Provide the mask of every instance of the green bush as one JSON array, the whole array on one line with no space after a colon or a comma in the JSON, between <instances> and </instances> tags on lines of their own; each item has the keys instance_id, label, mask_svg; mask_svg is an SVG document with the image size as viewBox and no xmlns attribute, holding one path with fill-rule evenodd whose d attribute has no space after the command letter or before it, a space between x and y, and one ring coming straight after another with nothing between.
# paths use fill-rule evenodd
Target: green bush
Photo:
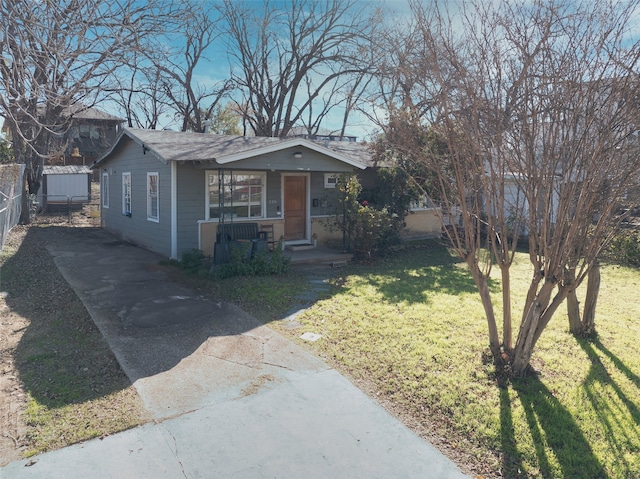
<instances>
[{"instance_id":1,"label":"green bush","mask_svg":"<svg viewBox=\"0 0 640 479\"><path fill-rule=\"evenodd\" d=\"M379 210L372 208L366 204L359 207L351 218L350 233L351 246L355 250L370 253L373 251L385 251L388 247L399 243L399 221L397 215L389 213L386 208Z\"/></svg>"},{"instance_id":2,"label":"green bush","mask_svg":"<svg viewBox=\"0 0 640 479\"><path fill-rule=\"evenodd\" d=\"M331 231L339 230L343 231L345 243L343 247L350 251L366 253L367 258L372 252L384 252L389 246L400 243L400 231L404 226L404 220L402 216L390 210L390 207L378 205L378 207L371 206L368 200L361 198L362 188L357 178L353 175L341 175L338 179L336 186L338 192L339 212L327 225Z\"/></svg>"},{"instance_id":3,"label":"green bush","mask_svg":"<svg viewBox=\"0 0 640 479\"><path fill-rule=\"evenodd\" d=\"M605 258L614 263L622 265L640 266L640 231L622 230L617 234L608 247L605 253Z\"/></svg>"},{"instance_id":4,"label":"green bush","mask_svg":"<svg viewBox=\"0 0 640 479\"><path fill-rule=\"evenodd\" d=\"M282 274L287 272L290 264L290 259L284 255L281 248L276 247L274 251L262 251L250 257L247 249L251 244L234 245L230 251L230 262L222 265L217 265L211 270L211 260L203 255L202 251L198 249L192 249L184 252L181 256L180 267L190 274L208 276L221 279L239 276L262 276Z\"/></svg>"},{"instance_id":5,"label":"green bush","mask_svg":"<svg viewBox=\"0 0 640 479\"><path fill-rule=\"evenodd\" d=\"M201 250L195 248L186 251L181 255L181 259L180 263L182 268L191 274L205 274L208 270L207 264L207 260L203 254Z\"/></svg>"},{"instance_id":6,"label":"green bush","mask_svg":"<svg viewBox=\"0 0 640 479\"><path fill-rule=\"evenodd\" d=\"M238 276L262 276L282 274L288 271L290 263L290 259L283 254L281 248L276 247L273 252L267 251L263 251L256 254L251 258L247 259L247 251L240 248L235 248L231 250L231 262L215 266L212 272L213 278L222 279Z\"/></svg>"}]
</instances>

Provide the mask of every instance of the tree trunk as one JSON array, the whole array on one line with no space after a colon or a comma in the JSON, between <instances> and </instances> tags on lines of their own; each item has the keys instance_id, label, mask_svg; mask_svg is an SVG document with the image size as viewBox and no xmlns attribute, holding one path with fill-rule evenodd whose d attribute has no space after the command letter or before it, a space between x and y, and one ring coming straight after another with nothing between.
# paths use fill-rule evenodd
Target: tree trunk
<instances>
[{"instance_id":1,"label":"tree trunk","mask_svg":"<svg viewBox=\"0 0 640 479\"><path fill-rule=\"evenodd\" d=\"M502 287L503 305L503 346L505 350L510 352L513 348L512 329L512 316L510 296L510 283L509 264L501 264Z\"/></svg>"},{"instance_id":2,"label":"tree trunk","mask_svg":"<svg viewBox=\"0 0 640 479\"><path fill-rule=\"evenodd\" d=\"M550 301L551 294L556 284L549 282L545 282L540 290L531 303L525 309L526 313L524 317L520 328L513 355L512 370L516 376L524 376L529 368L529 365L533 349L537 340L536 332L541 325L541 319Z\"/></svg>"},{"instance_id":3,"label":"tree trunk","mask_svg":"<svg viewBox=\"0 0 640 479\"><path fill-rule=\"evenodd\" d=\"M600 265L596 262L593 266L588 275L587 289L585 301L585 308L582 323L582 335L592 335L595 331L595 315L596 305L600 287Z\"/></svg>"},{"instance_id":4,"label":"tree trunk","mask_svg":"<svg viewBox=\"0 0 640 479\"><path fill-rule=\"evenodd\" d=\"M572 286L568 293L567 300L567 311L570 328L570 332L574 335L582 335L583 330L580 312L580 308L575 287L575 271L571 270L569 273L571 277Z\"/></svg>"},{"instance_id":5,"label":"tree trunk","mask_svg":"<svg viewBox=\"0 0 640 479\"><path fill-rule=\"evenodd\" d=\"M22 224L31 224L31 206L30 195L37 195L41 186L44 159L33 152L31 156L26 159L25 178L25 188L22 203L23 207L20 220Z\"/></svg>"},{"instance_id":6,"label":"tree trunk","mask_svg":"<svg viewBox=\"0 0 640 479\"><path fill-rule=\"evenodd\" d=\"M466 261L471 271L482 302L487 320L489 333L489 344L494 360L494 364L498 364L501 359L500 352L500 342L497 325L489 290L487 279L479 269L475 261L475 258L468 258Z\"/></svg>"},{"instance_id":7,"label":"tree trunk","mask_svg":"<svg viewBox=\"0 0 640 479\"><path fill-rule=\"evenodd\" d=\"M29 202L28 191L25 183L21 197L21 207L20 224L26 225L31 223L31 217L29 207L30 206Z\"/></svg>"},{"instance_id":8,"label":"tree trunk","mask_svg":"<svg viewBox=\"0 0 640 479\"><path fill-rule=\"evenodd\" d=\"M573 289L568 293L567 302L567 309L568 317L569 321L570 331L573 335L581 335L583 332L583 327L581 319L579 302L577 296L575 289Z\"/></svg>"}]
</instances>

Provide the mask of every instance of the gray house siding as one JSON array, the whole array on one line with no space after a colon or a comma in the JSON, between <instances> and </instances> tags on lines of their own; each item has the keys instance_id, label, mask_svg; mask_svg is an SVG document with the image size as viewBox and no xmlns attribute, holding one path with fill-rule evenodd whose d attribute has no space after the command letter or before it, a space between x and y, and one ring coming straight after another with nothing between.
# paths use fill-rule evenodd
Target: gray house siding
<instances>
[{"instance_id":1,"label":"gray house siding","mask_svg":"<svg viewBox=\"0 0 640 479\"><path fill-rule=\"evenodd\" d=\"M268 172L267 174L267 202L266 215L270 218L276 218L281 217L282 212L281 197L281 172Z\"/></svg>"},{"instance_id":2,"label":"gray house siding","mask_svg":"<svg viewBox=\"0 0 640 479\"><path fill-rule=\"evenodd\" d=\"M100 169L101 175L105 170L108 174L109 188L109 208L103 208L102 216L104 227L123 239L166 256L170 256L171 250L171 237L170 233L171 207L170 195L171 187L171 175L170 166L164 164L153 155L143 155L140 146L130 141L125 143L110 160L102 164ZM151 172L157 172L159 176L158 197L158 212L159 222L147 220L147 174ZM124 216L123 211L123 173L131 173L131 216Z\"/></svg>"},{"instance_id":3,"label":"gray house siding","mask_svg":"<svg viewBox=\"0 0 640 479\"><path fill-rule=\"evenodd\" d=\"M326 156L310 149L300 147L298 148L292 148L270 153L256 157L237 161L224 166L230 168L248 170L261 170L273 168L282 171L301 172L308 171L331 172L353 172L355 168L338 160ZM295 152L300 152L303 156L298 159L293 156Z\"/></svg>"},{"instance_id":4,"label":"gray house siding","mask_svg":"<svg viewBox=\"0 0 640 479\"><path fill-rule=\"evenodd\" d=\"M337 192L335 188L325 188L324 179L324 173L320 173L312 172L310 179L310 193L311 203L310 210L311 216L321 216L333 214L335 213L337 202Z\"/></svg>"},{"instance_id":5,"label":"gray house siding","mask_svg":"<svg viewBox=\"0 0 640 479\"><path fill-rule=\"evenodd\" d=\"M206 171L199 169L195 169L190 165L181 165L179 164L177 168L177 196L179 199L177 213L177 234L178 256L189 249L198 248L198 221L205 219L206 197L205 185L206 179Z\"/></svg>"}]
</instances>

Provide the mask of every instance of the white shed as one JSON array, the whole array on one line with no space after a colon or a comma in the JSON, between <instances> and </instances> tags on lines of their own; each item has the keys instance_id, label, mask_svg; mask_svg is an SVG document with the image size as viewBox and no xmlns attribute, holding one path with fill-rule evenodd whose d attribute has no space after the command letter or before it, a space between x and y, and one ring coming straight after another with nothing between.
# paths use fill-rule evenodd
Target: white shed
<instances>
[{"instance_id":1,"label":"white shed","mask_svg":"<svg viewBox=\"0 0 640 479\"><path fill-rule=\"evenodd\" d=\"M48 204L61 204L82 203L90 201L91 197L91 182L92 172L88 166L80 165L71 165L59 166L44 166L43 173L43 182L39 197L39 202L44 208Z\"/></svg>"}]
</instances>

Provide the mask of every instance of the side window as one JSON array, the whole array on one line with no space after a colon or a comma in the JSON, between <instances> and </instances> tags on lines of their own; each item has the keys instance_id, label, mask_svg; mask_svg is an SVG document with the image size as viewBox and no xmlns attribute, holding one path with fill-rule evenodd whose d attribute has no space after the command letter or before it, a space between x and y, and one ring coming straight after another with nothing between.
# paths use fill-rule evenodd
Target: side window
<instances>
[{"instance_id":1,"label":"side window","mask_svg":"<svg viewBox=\"0 0 640 479\"><path fill-rule=\"evenodd\" d=\"M122 193L123 215L131 216L131 173L127 172L122 174Z\"/></svg>"},{"instance_id":2,"label":"side window","mask_svg":"<svg viewBox=\"0 0 640 479\"><path fill-rule=\"evenodd\" d=\"M101 200L103 208L109 208L109 177L108 172L102 172L101 193Z\"/></svg>"},{"instance_id":3,"label":"side window","mask_svg":"<svg viewBox=\"0 0 640 479\"><path fill-rule=\"evenodd\" d=\"M148 220L152 221L159 222L159 176L157 172L147 173L147 216Z\"/></svg>"}]
</instances>

